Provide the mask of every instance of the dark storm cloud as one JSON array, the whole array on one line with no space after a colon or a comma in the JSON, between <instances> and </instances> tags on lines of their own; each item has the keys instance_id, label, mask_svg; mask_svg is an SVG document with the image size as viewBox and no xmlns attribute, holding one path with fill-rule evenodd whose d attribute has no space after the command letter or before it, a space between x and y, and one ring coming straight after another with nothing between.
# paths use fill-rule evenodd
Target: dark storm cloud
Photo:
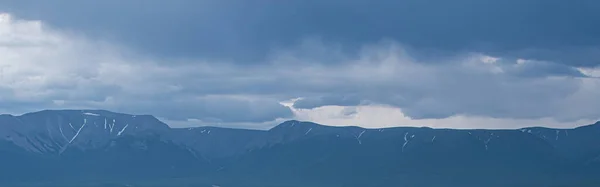
<instances>
[{"instance_id":1,"label":"dark storm cloud","mask_svg":"<svg viewBox=\"0 0 600 187\"><path fill-rule=\"evenodd\" d=\"M350 95L328 95L330 96L325 96L308 98L302 99L294 103L294 108L307 109L315 108L317 107L329 105L357 106L365 103L364 96Z\"/></svg>"},{"instance_id":2,"label":"dark storm cloud","mask_svg":"<svg viewBox=\"0 0 600 187\"><path fill-rule=\"evenodd\" d=\"M600 35L600 2L593 0L568 1L560 0L426 0L333 0L329 1L313 0L289 0L285 1L265 0L252 1L238 0L175 0L169 1L147 0L106 0L102 1L81 0L46 1L42 0L1 0L0 10L6 10L28 18L41 19L59 27L82 31L95 37L107 38L127 43L147 53L169 58L208 58L231 59L240 63L259 62L274 48L293 46L306 37L320 37L324 40L342 43L343 52L352 54L364 44L389 39L408 45L419 51L437 51L441 54L465 51L483 52L496 56L533 59L543 61L553 61L574 66L595 66L600 64ZM424 53L422 57L432 57L432 53Z\"/></svg>"}]
</instances>

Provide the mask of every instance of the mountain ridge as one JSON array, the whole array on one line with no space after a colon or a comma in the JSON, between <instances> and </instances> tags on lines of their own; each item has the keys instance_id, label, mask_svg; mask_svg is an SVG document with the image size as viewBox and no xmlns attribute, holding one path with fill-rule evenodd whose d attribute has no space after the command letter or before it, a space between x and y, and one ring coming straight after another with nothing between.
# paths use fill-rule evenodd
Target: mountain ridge
<instances>
[{"instance_id":1,"label":"mountain ridge","mask_svg":"<svg viewBox=\"0 0 600 187\"><path fill-rule=\"evenodd\" d=\"M570 184L574 181L593 180L594 176L600 175L600 122L571 129L559 129L532 127L517 129L438 129L426 127L403 127L373 128L328 126L306 121L290 120L281 123L268 130L254 130L206 126L187 128L172 128L152 115L136 115L117 113L104 110L45 110L17 116L0 114L0 164L8 166L0 170L0 179L16 182L23 180L53 182L66 180L75 177L81 180L141 180L168 179L188 177L192 180L227 186L243 186L247 184L285 186L382 186L398 185L435 187L451 186L524 186L554 184ZM445 177L458 178L454 182ZM32 172L27 172L37 167L42 168ZM375 185L368 181L380 181ZM436 179L440 182L432 181L425 178ZM236 179L237 183L232 183L230 179Z\"/></svg>"},{"instance_id":2,"label":"mountain ridge","mask_svg":"<svg viewBox=\"0 0 600 187\"><path fill-rule=\"evenodd\" d=\"M191 127L169 127L173 129L177 129L182 128L186 129L193 128L209 127L212 128L233 129L246 130L265 131L269 131L282 125L298 123L299 124L318 126L341 128L347 128L376 129L382 129L405 128L425 128L443 130L516 130L536 128L542 128L558 130L567 130L571 129L584 128L590 126L600 126L600 121L591 124L587 124L574 127L566 128L555 128L540 126L531 126L519 128L496 129L492 128L437 128L425 126L398 126L384 127L370 128L353 125L333 126L318 123L310 121L305 121L290 119L291 120L286 120L266 130L262 129L252 129L231 127L215 126L207 125L203 126ZM0 117L21 117L23 116L49 112L80 112L84 115L88 115L92 116L97 115L114 115L149 117L153 118L159 121L161 120L155 116L151 114L131 114L100 109L46 109L38 111L25 113L20 115L8 114L0 114Z\"/></svg>"}]
</instances>

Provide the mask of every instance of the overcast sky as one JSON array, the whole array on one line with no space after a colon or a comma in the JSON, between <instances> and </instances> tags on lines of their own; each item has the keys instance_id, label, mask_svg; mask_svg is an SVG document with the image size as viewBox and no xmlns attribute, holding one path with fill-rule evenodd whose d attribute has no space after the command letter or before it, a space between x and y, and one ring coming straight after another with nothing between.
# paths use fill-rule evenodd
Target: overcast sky
<instances>
[{"instance_id":1,"label":"overcast sky","mask_svg":"<svg viewBox=\"0 0 600 187\"><path fill-rule=\"evenodd\" d=\"M600 118L600 0L565 1L561 0L302 0L169 0L102 0L0 0L0 113L20 114L45 109L102 109L135 114L153 114L175 127L207 125L265 129L285 120L293 119L313 121L330 125L355 125L374 128L396 126L424 126L450 128L516 128L526 126L572 127L592 123Z\"/></svg>"}]
</instances>

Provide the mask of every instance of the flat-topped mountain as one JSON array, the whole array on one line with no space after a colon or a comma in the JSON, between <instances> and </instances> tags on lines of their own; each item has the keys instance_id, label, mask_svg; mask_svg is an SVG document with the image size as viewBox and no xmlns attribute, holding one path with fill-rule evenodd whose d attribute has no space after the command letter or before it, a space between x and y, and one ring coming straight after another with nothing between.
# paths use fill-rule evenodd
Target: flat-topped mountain
<instances>
[{"instance_id":1,"label":"flat-topped mountain","mask_svg":"<svg viewBox=\"0 0 600 187\"><path fill-rule=\"evenodd\" d=\"M170 130L168 126L152 116L148 115L130 115L98 110L70 110L54 111L46 110L43 111L25 114L21 116L12 116L6 115L0 116L0 137L8 141L12 142L30 152L57 154L61 154L73 147L80 149L93 149L99 146L103 146L114 138L127 135L138 136L152 134L160 134L165 133Z\"/></svg>"},{"instance_id":2,"label":"flat-topped mountain","mask_svg":"<svg viewBox=\"0 0 600 187\"><path fill-rule=\"evenodd\" d=\"M368 129L357 127L335 127L293 120L284 122L267 131L210 127L172 128L151 115L129 115L100 110L47 110L16 116L0 114L0 177L4 182L13 184L22 181L37 181L43 184L65 182L105 181L109 180L129 182L153 180L167 181L184 178L186 183L226 186L424 186L540 186L594 183L600 175L600 123L569 129L555 129L535 127L510 130L464 130L400 127L376 129Z\"/></svg>"}]
</instances>

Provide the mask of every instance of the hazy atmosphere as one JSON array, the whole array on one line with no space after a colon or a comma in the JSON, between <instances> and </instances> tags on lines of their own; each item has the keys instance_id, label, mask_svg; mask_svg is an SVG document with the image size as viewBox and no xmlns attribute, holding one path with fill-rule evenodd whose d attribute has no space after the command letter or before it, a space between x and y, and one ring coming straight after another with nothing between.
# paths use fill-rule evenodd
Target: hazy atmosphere
<instances>
[{"instance_id":1,"label":"hazy atmosphere","mask_svg":"<svg viewBox=\"0 0 600 187\"><path fill-rule=\"evenodd\" d=\"M0 187L376 187L600 187L600 163L600 0L187 0L0 0Z\"/></svg>"},{"instance_id":2,"label":"hazy atmosphere","mask_svg":"<svg viewBox=\"0 0 600 187\"><path fill-rule=\"evenodd\" d=\"M266 129L286 120L295 119L340 126L351 125L373 128L399 126L419 126L465 128L515 128L527 126L543 126L564 128L590 124L600 119L600 15L600 1L586 0L575 1L545 0L543 9L538 5L543 0L468 0L342 1L297 0L279 1L208 0L204 1L80 0L49 1L43 0L0 0L0 113L19 114L47 109L100 109L137 114L153 114L175 128L206 125L258 129Z\"/></svg>"}]
</instances>

